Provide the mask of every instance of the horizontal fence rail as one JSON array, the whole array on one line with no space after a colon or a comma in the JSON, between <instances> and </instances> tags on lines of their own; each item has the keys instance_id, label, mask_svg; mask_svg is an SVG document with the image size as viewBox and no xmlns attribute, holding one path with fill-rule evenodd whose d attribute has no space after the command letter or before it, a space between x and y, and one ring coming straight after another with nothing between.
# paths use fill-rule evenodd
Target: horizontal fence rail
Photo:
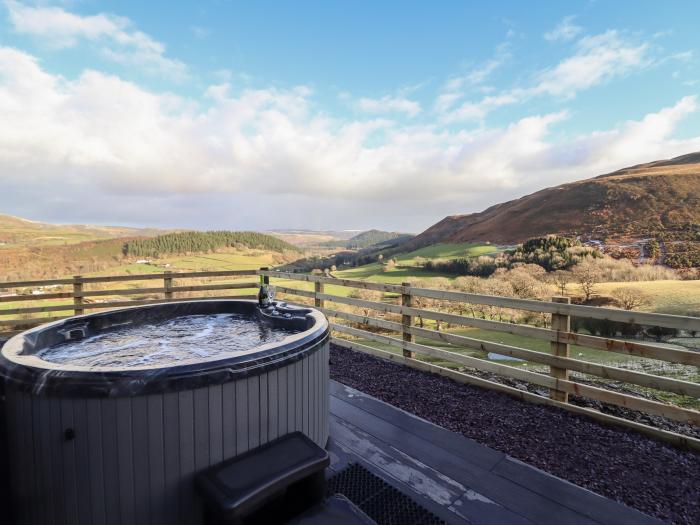
<instances>
[{"instance_id":1,"label":"horizontal fence rail","mask_svg":"<svg viewBox=\"0 0 700 525\"><path fill-rule=\"evenodd\" d=\"M261 275L280 280L314 283L314 291L282 284L276 286L277 292L312 300L325 315L334 320L331 324L336 344L467 382L505 391L531 401L542 396L479 377L420 360L421 356L528 383L549 390L547 402L576 412L591 415L606 422L634 428L675 444L700 449L700 440L568 403L570 394L696 426L700 425L700 412L683 406L605 388L569 376L571 372L597 377L616 384L622 383L693 398L700 398L700 383L588 361L570 356L570 344L607 352L692 366L700 366L700 352L671 348L642 341L632 341L571 332L569 319L576 317L612 321L619 323L700 332L700 318L621 310L569 304L568 299L557 298L551 302L412 287L408 282L399 285L275 271L260 271ZM542 327L444 312L416 306L421 299L490 306L510 310L522 310L547 315L551 326ZM550 343L551 353L415 326L418 319L521 336ZM515 358L548 366L549 374L458 353L458 348L468 348ZM326 292L327 285L377 292L378 299L351 297ZM440 347L415 342L416 338L440 343ZM380 348L369 346L364 341L381 344ZM395 348L398 354L381 347Z\"/></svg>"},{"instance_id":2,"label":"horizontal fence rail","mask_svg":"<svg viewBox=\"0 0 700 525\"><path fill-rule=\"evenodd\" d=\"M225 277L257 277L258 270L244 270L188 272L177 273L168 271L160 273L86 277L77 275L72 278L29 281L0 282L0 289L8 290L17 289L37 289L47 286L70 287L69 291L61 291L35 294L31 293L8 294L0 296L0 303L13 303L13 307L7 308L0 307L0 335L10 335L21 329L26 329L39 324L63 319L71 315L80 315L87 311L154 304L183 300L181 293L212 292L224 292L230 290L246 290L255 291L259 284L255 280L187 285L179 285L183 280ZM160 280L163 286L102 289L90 289L89 286ZM186 300L209 299L251 299L257 297L254 293L240 295L190 296ZM14 303L56 300L72 299L71 303L42 306L14 307ZM58 315L35 317L30 314L55 313L68 312L68 315ZM124 299L125 296L141 296L140 298ZM6 317L20 315L29 317L11 318Z\"/></svg>"},{"instance_id":3,"label":"horizontal fence rail","mask_svg":"<svg viewBox=\"0 0 700 525\"><path fill-rule=\"evenodd\" d=\"M700 440L569 403L568 396L574 395L696 426L700 425L700 411L667 401L667 397L652 399L608 388L609 383L634 385L661 393L700 399L700 383L594 362L571 356L570 347L576 345L610 353L690 366L700 367L700 352L667 347L648 342L576 333L570 329L571 317L592 319L700 333L700 318L574 305L565 298L556 298L551 302L414 287L408 283L396 284L334 278L326 275L301 274L261 269L84 277L0 283L2 290L56 287L38 295L29 293L0 296L0 331L16 331L43 323L94 310L153 304L185 299L192 300L213 298L195 293L218 292L217 298L251 298L255 295L236 295L233 291L257 289L258 283L249 276L263 276L273 279L277 292L314 305L330 318L334 341L339 345L449 377L455 380L502 391L529 401L554 405L607 422L633 428L673 443L700 449ZM426 320L454 327L466 327L527 338L549 345L550 352L530 349L425 327ZM466 305L481 305L509 311L534 312L547 321L545 327L463 315ZM532 370L460 353L461 348L507 356L542 365L542 369ZM549 396L524 391L475 374L469 370L524 382L549 392ZM374 292L377 297L364 298L329 293L329 286ZM157 286L128 288L118 283L158 280ZM23 301L71 300L65 304L22 306ZM187 279L227 278L232 281L188 284ZM450 304L462 305L455 314L439 311ZM587 380L588 375L606 380L602 386ZM463 368L456 370L438 363L451 363ZM426 301L437 305L435 309L423 307ZM101 289L111 284L117 286L112 289ZM584 375L572 378L571 373Z\"/></svg>"}]
</instances>

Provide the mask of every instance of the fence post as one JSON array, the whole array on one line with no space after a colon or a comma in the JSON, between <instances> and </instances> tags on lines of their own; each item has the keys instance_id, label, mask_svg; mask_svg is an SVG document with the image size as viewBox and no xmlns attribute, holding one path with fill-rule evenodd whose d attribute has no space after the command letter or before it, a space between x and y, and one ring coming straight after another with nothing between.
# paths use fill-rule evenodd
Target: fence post
<instances>
[{"instance_id":1,"label":"fence post","mask_svg":"<svg viewBox=\"0 0 700 525\"><path fill-rule=\"evenodd\" d=\"M408 315L402 314L402 326L403 324L402 336L404 342L413 342L413 336L408 330L412 325L412 316ZM401 298L401 307L412 307L412 297L410 293L402 293ZM403 357L414 358L416 357L415 352L403 348ZM402 288L410 288L411 284L407 282L402 283Z\"/></svg>"},{"instance_id":2,"label":"fence post","mask_svg":"<svg viewBox=\"0 0 700 525\"><path fill-rule=\"evenodd\" d=\"M171 300L175 296L172 290L173 284L173 279L171 271L165 271L164 284L164 290L165 288L164 296L166 300Z\"/></svg>"},{"instance_id":3,"label":"fence post","mask_svg":"<svg viewBox=\"0 0 700 525\"><path fill-rule=\"evenodd\" d=\"M266 275L265 276L261 276L263 277L262 282L264 284L269 285L270 281L270 277ZM269 271L269 267L261 267L260 270L263 271Z\"/></svg>"},{"instance_id":4,"label":"fence post","mask_svg":"<svg viewBox=\"0 0 700 525\"><path fill-rule=\"evenodd\" d=\"M570 332L570 316L553 313L551 321L551 331ZM558 341L559 337L557 335L557 340L550 343L553 356L570 357L570 345L567 343L562 343ZM555 378L565 380L569 380L569 373L568 369L550 366L550 375ZM550 388L550 398L562 402L568 402L568 393ZM566 297L558 297L556 296L552 298L552 302L559 303L570 304L570 298Z\"/></svg>"},{"instance_id":5,"label":"fence post","mask_svg":"<svg viewBox=\"0 0 700 525\"><path fill-rule=\"evenodd\" d=\"M324 283L316 281L314 284L314 304L316 308L325 308L325 300L319 298L318 295L324 293Z\"/></svg>"},{"instance_id":6,"label":"fence post","mask_svg":"<svg viewBox=\"0 0 700 525\"><path fill-rule=\"evenodd\" d=\"M84 315L83 302L83 283L81 275L75 275L73 278L73 293L74 311L74 315Z\"/></svg>"}]
</instances>

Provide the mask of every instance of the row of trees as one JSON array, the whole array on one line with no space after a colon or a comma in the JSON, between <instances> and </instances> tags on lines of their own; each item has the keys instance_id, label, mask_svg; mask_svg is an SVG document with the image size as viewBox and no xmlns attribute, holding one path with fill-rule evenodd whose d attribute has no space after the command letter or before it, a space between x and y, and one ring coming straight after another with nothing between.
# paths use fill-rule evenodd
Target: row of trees
<instances>
[{"instance_id":1,"label":"row of trees","mask_svg":"<svg viewBox=\"0 0 700 525\"><path fill-rule=\"evenodd\" d=\"M130 240L124 243L123 252L125 256L146 257L152 257L157 258L163 255L209 252L224 248L235 247L243 247L280 252L289 251L300 251L294 246L273 236L256 232L245 231L241 232L229 231L209 231L207 232L185 232L165 234L150 238Z\"/></svg>"},{"instance_id":2,"label":"row of trees","mask_svg":"<svg viewBox=\"0 0 700 525\"><path fill-rule=\"evenodd\" d=\"M486 295L544 300L549 300L555 292L552 287L560 287L557 292L564 294L567 286L576 282L590 297L598 283L597 279L600 275L593 264L587 263L580 266L579 271L547 273L538 265L523 265L510 270L501 269L486 279L473 276L462 276L452 280L443 277L409 280L413 287L442 289L480 295ZM503 307L465 302L443 300L414 296L412 299L414 308L443 311L448 313L504 322L514 322L546 327L549 322L549 314L511 309ZM633 287L619 287L612 290L611 295L614 302L619 307L631 310L637 309L645 305L650 298L641 290ZM400 316L395 314L380 314L370 308L337 304L333 308L351 312L364 317L381 316L400 323ZM583 328L592 333L610 336L621 330L619 323L598 323L594 320ZM384 294L378 291L354 289L349 297L380 303L384 298ZM449 324L433 320L429 321L417 315L415 321L418 326L423 327L429 322L436 329L451 328ZM640 327L627 327L631 332L625 335L632 335L640 330ZM360 328L367 329L366 325Z\"/></svg>"},{"instance_id":3,"label":"row of trees","mask_svg":"<svg viewBox=\"0 0 700 525\"><path fill-rule=\"evenodd\" d=\"M504 268L508 269L524 264L536 265L549 272L567 269L572 267L582 260L589 258L600 258L604 256L595 248L583 246L578 240L560 236L546 236L530 239L513 250L507 251L498 257L484 256L446 260L425 261L424 267L426 270L455 275L467 275L479 277L489 277L499 269Z\"/></svg>"}]
</instances>

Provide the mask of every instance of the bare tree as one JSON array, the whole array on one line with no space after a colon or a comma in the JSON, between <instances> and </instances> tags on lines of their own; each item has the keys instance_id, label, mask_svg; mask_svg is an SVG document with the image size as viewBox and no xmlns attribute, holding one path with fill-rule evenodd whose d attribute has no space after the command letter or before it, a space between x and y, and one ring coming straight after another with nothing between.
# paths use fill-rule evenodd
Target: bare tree
<instances>
[{"instance_id":1,"label":"bare tree","mask_svg":"<svg viewBox=\"0 0 700 525\"><path fill-rule=\"evenodd\" d=\"M599 283L601 276L600 270L596 264L588 258L579 263L574 267L573 274L576 281L581 287L586 302L589 301L595 292L595 286Z\"/></svg>"},{"instance_id":2,"label":"bare tree","mask_svg":"<svg viewBox=\"0 0 700 525\"><path fill-rule=\"evenodd\" d=\"M641 307L649 303L649 296L641 289L633 287L619 287L612 290L611 295L618 303L623 308L627 310L633 310Z\"/></svg>"},{"instance_id":3,"label":"bare tree","mask_svg":"<svg viewBox=\"0 0 700 525\"><path fill-rule=\"evenodd\" d=\"M363 289L355 289L350 293L349 297L366 301L378 302L381 300L382 294L376 291ZM374 312L375 311L371 308L366 307L355 307L359 312L359 313L365 317L371 317Z\"/></svg>"},{"instance_id":4,"label":"bare tree","mask_svg":"<svg viewBox=\"0 0 700 525\"><path fill-rule=\"evenodd\" d=\"M396 263L395 259L390 259L384 264L383 269L383 271L386 272L391 271L396 268Z\"/></svg>"},{"instance_id":5,"label":"bare tree","mask_svg":"<svg viewBox=\"0 0 700 525\"><path fill-rule=\"evenodd\" d=\"M566 296L567 286L574 280L571 272L566 271L562 270L558 270L553 272L552 279L553 284L556 286L558 293L562 296Z\"/></svg>"}]
</instances>

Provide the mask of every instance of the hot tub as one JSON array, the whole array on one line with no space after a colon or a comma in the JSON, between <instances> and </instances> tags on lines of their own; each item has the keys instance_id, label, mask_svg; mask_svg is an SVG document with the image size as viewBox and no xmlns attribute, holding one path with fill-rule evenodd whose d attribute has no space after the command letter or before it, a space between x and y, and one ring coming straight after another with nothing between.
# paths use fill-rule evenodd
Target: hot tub
<instances>
[{"instance_id":1,"label":"hot tub","mask_svg":"<svg viewBox=\"0 0 700 525\"><path fill-rule=\"evenodd\" d=\"M254 301L211 300L173 302L75 317L35 328L12 338L4 345L0 357L0 370L4 383L13 506L17 524L117 524L196 524L202 522L202 509L191 483L196 472L298 429L324 447L328 438L329 329L325 316L313 309L278 308L272 315L262 315ZM283 336L247 349L220 348L216 355L199 356L196 341L173 361L159 359L109 362L90 352L90 364L73 364L61 347L130 327L146 327L192 316L230 316L259 322L262 330L283 330Z\"/></svg>"}]
</instances>

